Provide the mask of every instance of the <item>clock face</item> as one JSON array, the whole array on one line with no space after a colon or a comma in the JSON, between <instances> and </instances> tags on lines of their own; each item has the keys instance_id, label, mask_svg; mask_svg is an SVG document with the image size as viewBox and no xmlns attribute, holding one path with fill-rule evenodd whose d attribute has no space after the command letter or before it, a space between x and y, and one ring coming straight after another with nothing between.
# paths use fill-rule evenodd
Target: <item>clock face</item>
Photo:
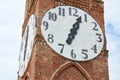
<instances>
[{"instance_id":1,"label":"clock face","mask_svg":"<svg viewBox=\"0 0 120 80\"><path fill-rule=\"evenodd\" d=\"M70 6L58 6L56 7L51 9L46 12L42 19L41 24L41 31L44 38L50 47L60 55L66 58L77 61L85 61L90 60L94 58L99 55L103 47L104 41L104 37L101 29L99 25L89 14L82 10L78 8Z\"/></svg>"},{"instance_id":2,"label":"clock face","mask_svg":"<svg viewBox=\"0 0 120 80\"><path fill-rule=\"evenodd\" d=\"M36 36L36 30L37 20L35 15L32 15L29 20L24 33L22 40L20 52L19 57L19 76L21 76L21 78L24 74L26 70L31 56L32 52L33 45L35 34Z\"/></svg>"}]
</instances>

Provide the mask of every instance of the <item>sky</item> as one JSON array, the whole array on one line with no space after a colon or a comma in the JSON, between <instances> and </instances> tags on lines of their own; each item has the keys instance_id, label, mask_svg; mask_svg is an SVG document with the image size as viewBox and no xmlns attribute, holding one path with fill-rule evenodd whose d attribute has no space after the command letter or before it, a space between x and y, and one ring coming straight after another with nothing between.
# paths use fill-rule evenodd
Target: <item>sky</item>
<instances>
[{"instance_id":1,"label":"sky","mask_svg":"<svg viewBox=\"0 0 120 80\"><path fill-rule=\"evenodd\" d=\"M24 12L25 4L25 0L0 0L0 79L3 80L17 80L18 64L18 58L20 49L21 39L22 27L24 19ZM120 80L120 60L120 54L119 50L120 46L120 10L120 0L102 0L104 1L104 5L105 13L104 11L105 19L105 25L107 41L107 48L109 51L109 59L108 57L109 63L109 72L110 80Z\"/></svg>"}]
</instances>

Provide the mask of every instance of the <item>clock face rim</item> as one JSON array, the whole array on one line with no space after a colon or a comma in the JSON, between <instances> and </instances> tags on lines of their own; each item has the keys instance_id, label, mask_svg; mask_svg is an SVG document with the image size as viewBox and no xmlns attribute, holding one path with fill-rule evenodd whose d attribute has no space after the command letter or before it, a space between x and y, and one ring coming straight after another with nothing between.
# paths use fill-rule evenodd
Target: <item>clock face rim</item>
<instances>
[{"instance_id":1,"label":"clock face rim","mask_svg":"<svg viewBox=\"0 0 120 80\"><path fill-rule=\"evenodd\" d=\"M48 45L49 47L50 45L50 49L51 48L58 54L61 56L70 60L77 61L86 61L91 60L97 57L101 52L104 47L104 34L101 28L101 27L95 19L89 14L85 11L79 8L72 6L57 6L57 7L50 9L47 11L46 12L43 17L42 16L40 28L43 36L45 40ZM57 51L53 48L55 47L51 47L50 43L48 42L44 34L43 28L42 30L44 18L48 12L53 10L60 7L70 7L75 8L82 11L83 12L90 16L90 18L94 20L97 24L101 33L102 37L102 44L101 42L102 46L102 47L100 51L99 50L99 54L98 52L97 55L93 58L88 59L84 60L86 59L82 60L78 60L70 58L60 54L61 53ZM55 11L53 11L53 12L54 12ZM64 53L63 52L63 54L64 54Z\"/></svg>"},{"instance_id":2,"label":"clock face rim","mask_svg":"<svg viewBox=\"0 0 120 80\"><path fill-rule=\"evenodd\" d=\"M23 77L26 72L27 69L30 61L31 60L32 52L33 48L32 50L33 46L34 42L33 44L34 40L34 39L36 35L37 27L37 16L34 14L32 14L29 19L25 29L23 37L21 41L21 47L19 55L19 69L19 73L18 73L20 77ZM25 44L26 46L26 51L27 51L24 55L25 48ZM20 66L24 66L23 70ZM27 38L28 36L27 40L28 39L26 43L26 36ZM31 50L30 48L31 46ZM24 59L25 57L25 61ZM29 38L30 37L32 38Z\"/></svg>"}]
</instances>

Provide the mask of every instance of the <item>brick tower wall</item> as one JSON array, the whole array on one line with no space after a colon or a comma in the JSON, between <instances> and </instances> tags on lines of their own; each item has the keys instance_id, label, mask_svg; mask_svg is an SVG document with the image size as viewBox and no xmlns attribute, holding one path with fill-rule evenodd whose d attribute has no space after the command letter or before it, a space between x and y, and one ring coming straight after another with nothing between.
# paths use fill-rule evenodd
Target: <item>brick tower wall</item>
<instances>
[{"instance_id":1,"label":"brick tower wall","mask_svg":"<svg viewBox=\"0 0 120 80\"><path fill-rule=\"evenodd\" d=\"M25 74L22 78L18 77L18 80L28 80L26 79L35 80L108 80L108 53L106 49L106 38L104 41L104 47L99 56L92 60L83 62L77 62L69 60L66 59L59 55L48 46L43 37L40 30L41 21L42 17L45 13L45 12L53 7L60 5L69 5L77 7L81 9L82 9L88 13L98 22L101 27L105 37L104 19L104 9L103 2L100 0L30 0L33 1L34 2L29 2L29 6L26 6L25 19L24 21L22 35L24 34L24 31L28 20L30 15L32 14L36 14L37 16L38 21L37 25L38 29L37 30L37 34L35 38L33 51L30 63L29 64L28 68Z\"/></svg>"}]
</instances>

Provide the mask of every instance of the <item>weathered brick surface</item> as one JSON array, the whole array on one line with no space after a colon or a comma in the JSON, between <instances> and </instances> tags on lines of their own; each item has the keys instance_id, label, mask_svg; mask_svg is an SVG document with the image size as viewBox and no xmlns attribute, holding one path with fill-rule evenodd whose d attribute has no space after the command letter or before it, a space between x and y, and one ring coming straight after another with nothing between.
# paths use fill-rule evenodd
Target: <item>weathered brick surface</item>
<instances>
[{"instance_id":1,"label":"weathered brick surface","mask_svg":"<svg viewBox=\"0 0 120 80\"><path fill-rule=\"evenodd\" d=\"M47 45L41 34L40 28L41 20L42 17L47 10L53 7L60 5L71 5L80 8L84 10L92 16L98 22L102 29L105 35L104 20L104 9L103 2L100 1L102 0L30 0L33 1L31 5L31 3L29 3L29 8L25 8L27 9L25 13L25 19L24 21L22 35L24 34L24 30L25 28L30 15L34 13L35 15L36 13L38 21L37 26L38 27L37 34L35 40L33 52L30 63L28 67L27 71L23 77L24 78L20 78L18 75L18 80L27 80L27 78L30 80L108 80L108 60L107 56L108 54L106 50L106 39L105 41L104 48L100 55L94 59L89 61L83 62L74 62L66 59L57 54Z\"/></svg>"}]
</instances>

